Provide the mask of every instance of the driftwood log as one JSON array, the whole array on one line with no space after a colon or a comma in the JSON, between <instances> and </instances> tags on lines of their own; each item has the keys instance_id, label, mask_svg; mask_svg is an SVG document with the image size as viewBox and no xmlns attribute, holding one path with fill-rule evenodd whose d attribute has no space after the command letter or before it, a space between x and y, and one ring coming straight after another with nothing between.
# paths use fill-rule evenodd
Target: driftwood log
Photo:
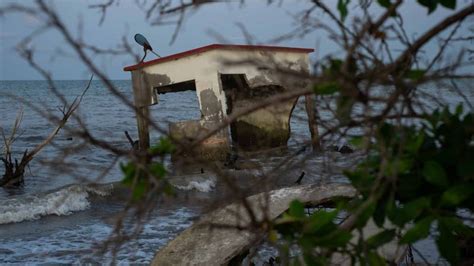
<instances>
[{"instance_id":1,"label":"driftwood log","mask_svg":"<svg viewBox=\"0 0 474 266\"><path fill-rule=\"evenodd\" d=\"M242 227L249 225L250 219L242 204L232 204L204 216L192 226L184 231L156 253L151 265L220 265L227 264L230 260L258 243L264 238L265 234L227 228L214 228L216 224L229 227L235 226ZM274 219L286 211L291 201L297 199L311 205L319 205L337 197L353 198L357 192L353 187L343 184L331 184L327 185L307 185L291 187L272 191L268 193L268 207L264 208L267 197L262 193L246 198L258 220L264 217L266 211L269 219Z\"/></svg>"}]
</instances>

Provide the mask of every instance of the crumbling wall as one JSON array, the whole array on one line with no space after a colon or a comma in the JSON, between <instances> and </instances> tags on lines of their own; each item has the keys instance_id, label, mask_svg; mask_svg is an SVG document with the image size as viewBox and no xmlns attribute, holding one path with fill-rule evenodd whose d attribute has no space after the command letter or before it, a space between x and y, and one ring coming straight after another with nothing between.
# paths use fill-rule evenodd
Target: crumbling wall
<instances>
[{"instance_id":1,"label":"crumbling wall","mask_svg":"<svg viewBox=\"0 0 474 266\"><path fill-rule=\"evenodd\" d=\"M240 148L248 150L254 150L269 147L276 147L286 145L291 133L289 120L297 99L295 98L290 100L262 108L239 118L230 125L232 141ZM279 85L270 84L255 86L253 87L249 85L244 74L228 75L221 75L221 79L226 96L228 114L234 112L238 113L258 104L269 97L286 92L285 88Z\"/></svg>"},{"instance_id":2,"label":"crumbling wall","mask_svg":"<svg viewBox=\"0 0 474 266\"><path fill-rule=\"evenodd\" d=\"M307 72L309 64L307 54L303 53L248 50L219 49L205 52L155 65L148 66L142 69L141 87L151 91L148 95L154 96L154 88L186 82L194 80L194 84L198 99L202 116L200 121L184 121L180 124L170 126L171 135L184 131L189 133L198 129L204 131L208 130L210 125L220 124L231 111L241 111L279 93L284 93L289 90L302 88L306 86L306 82L298 77L282 75L278 70L288 70L300 73ZM268 147L285 146L290 136L289 120L297 98L266 107L239 118L230 127L232 139L237 146L247 149L258 149ZM202 146L208 145L214 151L213 142L222 143L221 151L228 150L229 146L228 130L222 130L218 135L219 141L214 140L202 143ZM229 85L230 80L221 79L224 74L243 73ZM152 104L157 101L151 97L148 103Z\"/></svg>"}]
</instances>

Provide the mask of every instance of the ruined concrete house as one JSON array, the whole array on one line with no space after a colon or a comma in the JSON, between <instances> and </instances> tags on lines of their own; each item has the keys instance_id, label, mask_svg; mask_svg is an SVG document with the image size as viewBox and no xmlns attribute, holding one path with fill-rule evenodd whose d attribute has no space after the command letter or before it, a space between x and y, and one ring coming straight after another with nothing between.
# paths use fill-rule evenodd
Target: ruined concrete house
<instances>
[{"instance_id":1,"label":"ruined concrete house","mask_svg":"<svg viewBox=\"0 0 474 266\"><path fill-rule=\"evenodd\" d=\"M135 104L143 115L137 115L140 143L141 148L149 147L149 136L147 118L149 113L148 106L158 103L158 95L188 90L196 91L201 113L201 119L169 124L169 135L178 139L195 139L215 128L227 116L233 112L239 112L273 95L297 89L305 88L307 84L302 79L295 76L282 75L281 71L293 71L307 73L309 69L308 55L314 49L269 46L211 44L210 45L126 67L124 71L131 71ZM222 158L231 145L244 149L253 149L286 145L290 135L289 120L297 99L295 98L256 111L239 118L227 128L203 142L200 148L202 157L210 159Z\"/></svg>"}]
</instances>

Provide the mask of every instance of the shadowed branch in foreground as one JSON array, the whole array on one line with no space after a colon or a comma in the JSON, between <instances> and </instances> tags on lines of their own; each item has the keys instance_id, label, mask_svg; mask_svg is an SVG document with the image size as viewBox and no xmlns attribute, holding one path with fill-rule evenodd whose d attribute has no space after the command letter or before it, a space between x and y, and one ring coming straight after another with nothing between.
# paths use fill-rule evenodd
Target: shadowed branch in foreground
<instances>
[{"instance_id":1,"label":"shadowed branch in foreground","mask_svg":"<svg viewBox=\"0 0 474 266\"><path fill-rule=\"evenodd\" d=\"M25 170L30 162L38 154L42 151L42 149L48 145L66 124L68 120L73 114L79 106L82 101L83 97L89 88L94 77L92 75L87 85L81 94L75 98L71 104L63 107L62 112L63 117L57 120L57 125L47 137L30 151L25 150L19 162L17 158L12 157L12 146L16 137L16 133L18 132L23 116L23 111L19 112L15 121L10 137L7 138L2 129L2 135L4 142L5 149L3 157L0 159L3 161L5 169L2 179L0 179L0 186L5 187L13 187L21 185L24 181Z\"/></svg>"}]
</instances>

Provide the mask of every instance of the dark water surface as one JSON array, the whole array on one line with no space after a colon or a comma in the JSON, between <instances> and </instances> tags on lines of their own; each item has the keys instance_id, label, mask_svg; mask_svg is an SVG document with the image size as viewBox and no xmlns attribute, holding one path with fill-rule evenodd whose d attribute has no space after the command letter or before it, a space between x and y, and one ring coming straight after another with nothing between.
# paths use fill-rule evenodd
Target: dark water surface
<instances>
[{"instance_id":1,"label":"dark water surface","mask_svg":"<svg viewBox=\"0 0 474 266\"><path fill-rule=\"evenodd\" d=\"M0 263L80 263L93 262L106 263L112 260L111 253L101 257L93 257L90 250L110 235L114 225L111 217L124 208L124 202L113 200L102 194L108 194L107 189L97 191L82 185L71 185L93 182L107 183L119 181L122 175L112 153L83 143L64 129L56 137L53 144L46 147L40 155L31 162L23 189L0 189ZM0 81L0 127L9 134L18 111L23 108L24 114L20 130L20 135L13 146L17 157L25 150L32 148L43 140L53 128L53 123L30 107L28 103L39 107L46 113L60 114L61 103L44 81ZM153 212L150 221L145 226L139 238L126 244L117 256L118 263L148 263L156 250L170 240L176 234L190 225L205 206L196 201L192 204L179 201L171 205L161 206ZM120 148L130 148L123 132L128 130L133 137L137 138L135 117L133 111L104 88L100 82L94 81L84 98L78 113L94 136ZM278 173L291 179L282 181L289 183L296 179L303 169L307 174L303 182L344 181L341 177L341 169L351 166L357 159L357 155L343 155L333 152L313 156L291 173ZM195 91L162 94L159 104L151 107L153 120L166 130L169 122L201 118ZM289 142L289 150L284 153L277 153L255 160L263 166L261 171L265 172L285 161L288 154L300 152L296 159L303 159L309 151L300 151L300 144L310 139L303 104L300 100L291 119L292 136ZM70 101L80 94L88 81L56 81L57 88ZM438 98L453 106L464 100L450 90L438 91ZM114 81L115 85L127 99L132 100L131 81ZM208 201L219 192L194 192L194 196ZM428 243L424 250L425 256L434 260L436 256L433 245ZM73 166L67 169L60 169L57 164L47 164L60 159ZM111 169L101 180L96 179L99 173L112 165ZM161 133L152 132L151 141L157 141ZM65 159L63 152L69 147L75 147ZM465 92L472 102L474 91ZM72 119L68 126L74 128L78 126ZM17 97L28 102L20 103Z\"/></svg>"},{"instance_id":2,"label":"dark water surface","mask_svg":"<svg viewBox=\"0 0 474 266\"><path fill-rule=\"evenodd\" d=\"M31 163L25 181L25 185L20 189L0 189L0 263L60 263L83 262L111 262L111 254L101 258L90 258L90 249L108 237L113 227L110 217L122 210L125 203L99 199L94 191L87 191L83 185L69 185L97 182L96 178L99 172L110 166L114 158L113 153L88 145L82 144L81 140L72 135L66 130L62 130L55 138L53 145L47 146ZM24 150L32 148L43 140L55 125L30 105L34 105L47 115L53 113L59 115L63 105L44 81L0 81L0 126L8 136L19 110L24 113L20 129L20 135L13 145L14 154L19 157ZM137 139L135 115L121 100L112 96L98 81L93 81L77 112L93 135L119 148L129 148L129 144L123 132L127 131ZM153 213L150 221L145 227L139 239L126 245L117 256L118 262L131 263L145 263L150 261L155 251L177 233L190 225L191 221L200 211L200 204L183 206L177 204L173 206L164 206ZM166 130L169 122L201 118L195 91L162 95L159 104L151 107L153 120ZM70 102L82 92L88 81L56 81L56 86L61 94ZM99 180L100 184L118 181L123 177L116 164L106 176ZM127 99L132 100L131 81L114 81L114 84ZM304 140L308 134L304 125L298 122L292 124L294 132L301 131ZM61 160L74 165L71 169L58 169L57 164L47 162ZM63 151L73 146L76 148L64 160ZM151 136L152 143L159 138L160 133L155 131ZM67 127L76 128L78 123L71 119ZM206 198L206 192L199 196ZM278 163L278 156L273 163ZM296 143L294 137L291 142Z\"/></svg>"}]
</instances>

